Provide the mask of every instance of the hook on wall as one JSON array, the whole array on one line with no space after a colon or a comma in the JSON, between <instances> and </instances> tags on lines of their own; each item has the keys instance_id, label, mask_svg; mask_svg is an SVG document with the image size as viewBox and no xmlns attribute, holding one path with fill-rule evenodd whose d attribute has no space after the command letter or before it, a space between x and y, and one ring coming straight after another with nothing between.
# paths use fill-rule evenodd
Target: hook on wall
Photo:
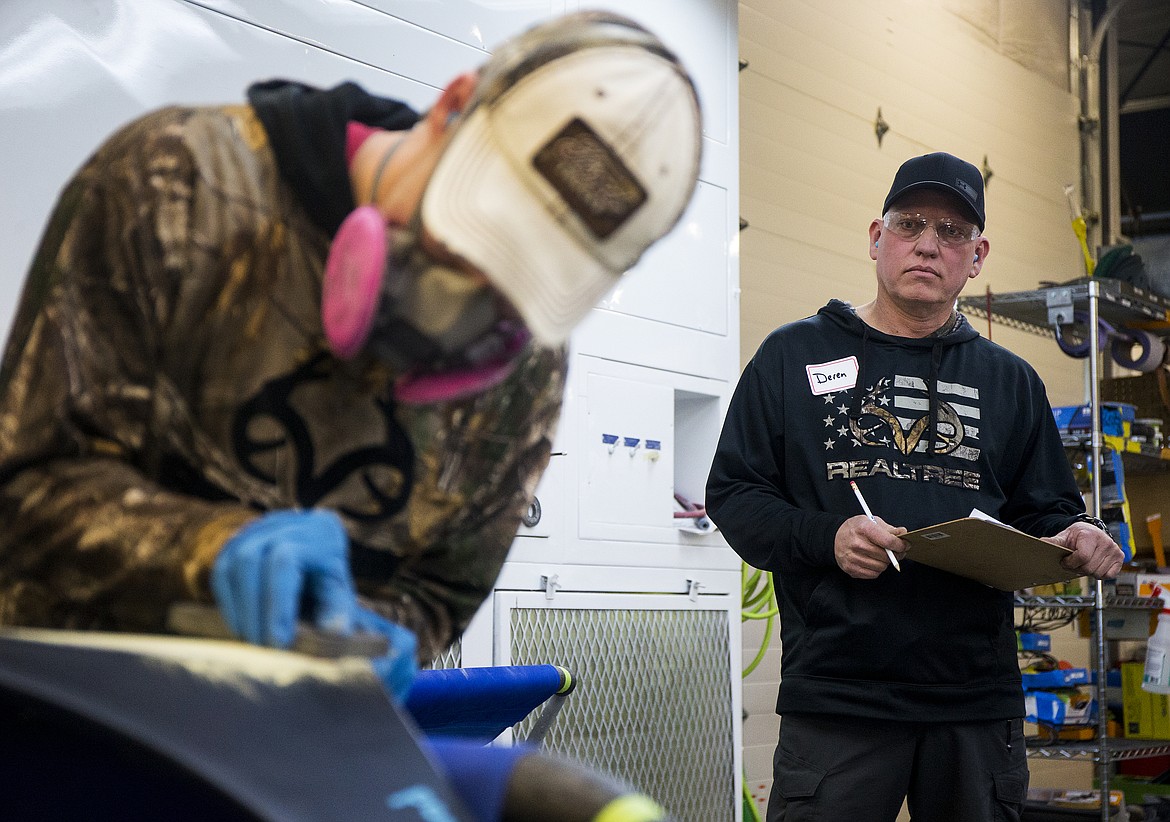
<instances>
[{"instance_id":1,"label":"hook on wall","mask_svg":"<svg viewBox=\"0 0 1170 822\"><path fill-rule=\"evenodd\" d=\"M890 127L888 123L884 120L880 106L879 106L874 124L874 131L880 148L885 134L889 131Z\"/></svg>"}]
</instances>

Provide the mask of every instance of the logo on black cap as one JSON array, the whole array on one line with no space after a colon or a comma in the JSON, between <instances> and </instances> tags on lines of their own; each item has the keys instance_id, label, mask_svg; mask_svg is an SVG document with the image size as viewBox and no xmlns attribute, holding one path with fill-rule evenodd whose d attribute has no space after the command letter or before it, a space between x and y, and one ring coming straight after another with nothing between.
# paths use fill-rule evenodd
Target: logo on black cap
<instances>
[{"instance_id":1,"label":"logo on black cap","mask_svg":"<svg viewBox=\"0 0 1170 822\"><path fill-rule=\"evenodd\" d=\"M970 201L975 202L978 196L974 188L964 180L960 178L956 178L955 183L955 187L965 194Z\"/></svg>"}]
</instances>

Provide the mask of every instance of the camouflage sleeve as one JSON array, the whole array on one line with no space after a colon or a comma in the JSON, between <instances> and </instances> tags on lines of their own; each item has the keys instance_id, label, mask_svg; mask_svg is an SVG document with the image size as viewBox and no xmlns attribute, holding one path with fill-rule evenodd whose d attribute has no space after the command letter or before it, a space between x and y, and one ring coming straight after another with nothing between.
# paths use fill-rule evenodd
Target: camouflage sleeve
<instances>
[{"instance_id":1,"label":"camouflage sleeve","mask_svg":"<svg viewBox=\"0 0 1170 822\"><path fill-rule=\"evenodd\" d=\"M407 428L418 453L415 482L405 514L393 535L396 551L402 558L392 578L379 583L357 583L369 606L418 634L420 661L430 662L457 638L491 592L550 456L564 390L566 354L563 350L537 349L522 361L510 378L495 390L466 401L442 406L438 413L406 410Z\"/></svg>"},{"instance_id":2,"label":"camouflage sleeve","mask_svg":"<svg viewBox=\"0 0 1170 822\"><path fill-rule=\"evenodd\" d=\"M29 274L0 371L0 553L0 623L51 627L160 630L169 601L207 596L205 573L223 538L252 514L238 505L203 502L169 492L148 477L142 454L148 453L157 377L158 326L165 321L166 290L150 284L164 266L182 266L180 243L172 236L190 205L181 151L166 146L170 114L137 122L117 135L83 168L61 196Z\"/></svg>"}]
</instances>

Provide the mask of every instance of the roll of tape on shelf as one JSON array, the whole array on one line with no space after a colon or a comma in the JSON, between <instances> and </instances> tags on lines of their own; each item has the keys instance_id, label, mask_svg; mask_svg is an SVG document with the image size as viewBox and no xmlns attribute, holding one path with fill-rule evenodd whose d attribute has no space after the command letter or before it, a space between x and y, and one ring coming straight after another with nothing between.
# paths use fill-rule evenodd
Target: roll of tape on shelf
<instances>
[{"instance_id":1,"label":"roll of tape on shelf","mask_svg":"<svg viewBox=\"0 0 1170 822\"><path fill-rule=\"evenodd\" d=\"M1111 354L1114 362L1123 367L1145 373L1156 371L1166 360L1167 347L1164 339L1139 329L1128 329L1127 336L1114 338L1111 347Z\"/></svg>"},{"instance_id":2,"label":"roll of tape on shelf","mask_svg":"<svg viewBox=\"0 0 1170 822\"><path fill-rule=\"evenodd\" d=\"M1075 311L1074 316L1074 321L1071 325L1077 325L1083 327L1083 339L1076 341L1067 339L1062 331L1062 326L1058 324L1054 328L1055 339L1062 352L1069 356L1080 358L1087 357L1090 349L1089 332L1088 325L1089 317L1087 312ZM1103 319L1098 318L1098 351L1104 351L1110 340L1122 336L1112 325Z\"/></svg>"}]
</instances>

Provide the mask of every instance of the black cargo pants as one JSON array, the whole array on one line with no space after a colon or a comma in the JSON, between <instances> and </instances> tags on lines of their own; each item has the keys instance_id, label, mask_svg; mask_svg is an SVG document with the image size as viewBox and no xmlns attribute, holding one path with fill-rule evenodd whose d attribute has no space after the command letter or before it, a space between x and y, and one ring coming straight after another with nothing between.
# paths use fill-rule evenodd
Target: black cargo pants
<instances>
[{"instance_id":1,"label":"black cargo pants","mask_svg":"<svg viewBox=\"0 0 1170 822\"><path fill-rule=\"evenodd\" d=\"M913 822L1019 822L1029 782L1022 719L946 724L879 721L787 713L782 719L778 745L774 758L774 781L767 812L767 822L895 822L905 799Z\"/></svg>"}]
</instances>

